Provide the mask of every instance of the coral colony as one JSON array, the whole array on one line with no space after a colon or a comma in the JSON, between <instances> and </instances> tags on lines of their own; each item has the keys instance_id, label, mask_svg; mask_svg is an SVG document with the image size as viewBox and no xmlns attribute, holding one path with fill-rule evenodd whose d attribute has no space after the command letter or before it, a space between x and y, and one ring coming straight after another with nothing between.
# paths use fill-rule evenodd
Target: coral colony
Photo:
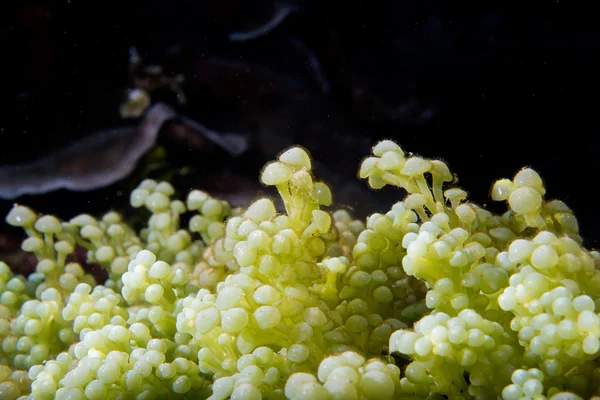
<instances>
[{"instance_id":1,"label":"coral colony","mask_svg":"<svg viewBox=\"0 0 600 400\"><path fill-rule=\"evenodd\" d=\"M596 309L600 294L600 253L583 248L576 218L562 201L544 199L545 189L539 174L528 168L493 184L491 198L507 204L507 211L497 215L467 200L467 193L454 185L455 179L444 162L409 155L392 141L381 141L363 162L359 174L374 190L389 184L406 190L406 197L391 208L359 222L345 210L327 211L333 197L327 185L314 179L309 154L298 146L287 150L262 170L261 183L277 188L286 211L279 213L271 199L261 198L241 210L196 189L179 201L170 183L145 180L131 193L130 204L149 215L146 226L137 233L114 211L97 218L83 214L65 222L16 204L5 220L28 234L21 247L37 257L36 270L28 276L14 275L6 264L0 262L0 399L209 399L214 400L299 399L581 399L599 395L600 319ZM87 264L102 265L109 277L100 283L70 256L78 247L87 250Z\"/></svg>"}]
</instances>

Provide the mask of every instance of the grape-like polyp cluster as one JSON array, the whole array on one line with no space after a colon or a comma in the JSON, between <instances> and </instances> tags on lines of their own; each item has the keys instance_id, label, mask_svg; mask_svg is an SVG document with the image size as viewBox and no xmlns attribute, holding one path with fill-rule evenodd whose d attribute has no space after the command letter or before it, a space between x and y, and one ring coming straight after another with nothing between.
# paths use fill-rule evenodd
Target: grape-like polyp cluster
<instances>
[{"instance_id":1,"label":"grape-like polyp cluster","mask_svg":"<svg viewBox=\"0 0 600 400\"><path fill-rule=\"evenodd\" d=\"M584 248L576 218L564 202L545 199L546 190L539 174L527 167L510 179L500 179L491 186L491 200L506 202L506 212L497 215L468 200L467 192L455 185L455 177L443 161L414 156L392 141L381 141L361 165L359 174L374 190L390 184L408 192L401 202L360 222L345 209L330 209L334 199L328 185L315 179L309 154L299 146L287 150L262 170L261 183L276 188L285 207L278 211L272 198L261 198L238 210L200 190L192 190L183 200L169 183L146 179L130 195L130 205L146 215L147 223L138 233L114 210L99 216L83 214L64 222L16 204L5 219L11 225L21 227L27 236L21 248L37 257L36 270L27 276L16 275L8 264L0 262L0 400L90 399L331 400L441 399L570 400L600 397L600 253ZM87 262L106 269L108 278L100 283L71 257L78 248L87 251Z\"/></svg>"}]
</instances>

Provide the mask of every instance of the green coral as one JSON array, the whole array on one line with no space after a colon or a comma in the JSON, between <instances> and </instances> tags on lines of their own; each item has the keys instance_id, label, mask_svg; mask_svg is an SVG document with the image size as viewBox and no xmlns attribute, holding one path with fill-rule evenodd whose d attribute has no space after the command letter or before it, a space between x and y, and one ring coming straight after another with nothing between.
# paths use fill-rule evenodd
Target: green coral
<instances>
[{"instance_id":1,"label":"green coral","mask_svg":"<svg viewBox=\"0 0 600 400\"><path fill-rule=\"evenodd\" d=\"M145 180L130 194L131 207L143 209L149 220L139 233L112 210L98 218L82 214L64 222L17 204L6 218L9 224L22 227L28 236L22 247L39 259L34 274L16 277L6 265L0 262L0 397L8 399L150 399L159 398L262 399L397 399L438 398L573 399L598 395L600 340L600 317L595 309L600 295L599 253L584 248L575 216L563 202L544 199L546 192L539 174L527 168L492 185L492 200L507 202L507 212L497 215L469 201L445 163L406 154L395 142L383 141L373 148L373 155L363 161L359 174L374 190L392 184L409 192L387 212L372 214L365 222L354 219L346 210L329 211L333 196L326 184L315 180L309 155L299 147L290 148L262 170L261 183L277 188L285 209L279 213L271 199L260 198L244 209L232 209L228 203L194 189L181 201L169 183ZM77 247L87 250L87 263L101 265L109 275L105 282L99 282L72 258Z\"/></svg>"}]
</instances>

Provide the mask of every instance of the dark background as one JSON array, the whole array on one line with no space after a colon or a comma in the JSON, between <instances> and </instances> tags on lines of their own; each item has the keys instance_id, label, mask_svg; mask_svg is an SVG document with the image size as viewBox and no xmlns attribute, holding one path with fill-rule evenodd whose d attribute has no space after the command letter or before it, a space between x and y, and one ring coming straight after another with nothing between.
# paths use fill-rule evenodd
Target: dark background
<instances>
[{"instance_id":1,"label":"dark background","mask_svg":"<svg viewBox=\"0 0 600 400\"><path fill-rule=\"evenodd\" d=\"M162 65L168 75L184 74L187 102L180 111L215 130L243 132L253 139L253 150L237 159L174 142L168 134L160 139L172 167L192 165L205 179L182 184L195 187L226 167L231 171L228 179L220 179L220 190L241 191L238 181L257 176L260 167L288 145L301 143L343 183L353 181L361 158L368 154L370 144L382 138L392 138L408 151L445 160L476 203L486 203L493 180L511 176L526 165L538 170L546 182L549 198L562 198L577 214L587 246L594 247L600 238L600 214L598 210L598 115L600 35L596 13L583 1L362 1L168 1L22 1L3 7L0 24L1 63L0 164L11 165L29 162L103 129L127 124L119 117L119 105L130 82L128 72L128 48L135 45L145 63ZM58 192L21 198L18 202L67 218L84 211L93 213L127 204L120 184L87 193ZM257 28L267 22L277 7L289 7L294 11L268 35L244 42L231 42L228 34ZM172 92L158 93L156 99L177 105ZM371 211L377 204L353 204L351 199L341 199L357 209ZM2 214L10 208L11 200L0 203ZM398 197L399 193L386 191L383 198Z\"/></svg>"}]
</instances>

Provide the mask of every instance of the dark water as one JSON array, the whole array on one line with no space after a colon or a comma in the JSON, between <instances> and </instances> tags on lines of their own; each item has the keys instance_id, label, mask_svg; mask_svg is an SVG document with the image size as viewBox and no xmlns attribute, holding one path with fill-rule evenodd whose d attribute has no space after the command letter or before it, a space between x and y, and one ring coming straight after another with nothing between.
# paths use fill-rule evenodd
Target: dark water
<instances>
[{"instance_id":1,"label":"dark water","mask_svg":"<svg viewBox=\"0 0 600 400\"><path fill-rule=\"evenodd\" d=\"M301 143L319 162L315 173L332 183L336 202L354 208L360 216L383 209L402 196L398 191L370 192L355 177L360 161L378 139L393 138L409 151L446 160L475 201L486 204L490 185L497 178L510 177L524 165L537 169L545 180L549 196L564 199L579 217L584 239L592 247L600 240L600 215L597 211L598 139L597 99L599 86L600 32L593 14L584 1L519 2L409 1L284 2L227 0L218 2L167 1L17 1L3 13L0 40L3 50L0 126L1 187L7 188L0 209L4 215L14 200L66 218L83 211L95 213L111 208L126 209L128 193L141 176L169 176L183 194L191 188L202 188L241 204L264 190L256 181L261 167L286 147ZM148 158L131 157L132 145L115 139L115 131L135 133L140 119L123 119L118 111L128 87L148 88L152 102L171 106L179 117L156 126L153 143L164 150L153 173L148 171ZM228 133L247 143L247 150L239 155L205 136L181 116L218 134ZM66 164L79 174L82 184L56 185L58 166ZM34 194L13 198L28 171ZM132 69L129 49L136 47L141 63ZM127 165L127 174L110 174L119 161ZM11 244L13 232L3 226L0 230ZM120 154L114 163L108 155ZM100 161L90 163L92 154Z\"/></svg>"}]
</instances>

